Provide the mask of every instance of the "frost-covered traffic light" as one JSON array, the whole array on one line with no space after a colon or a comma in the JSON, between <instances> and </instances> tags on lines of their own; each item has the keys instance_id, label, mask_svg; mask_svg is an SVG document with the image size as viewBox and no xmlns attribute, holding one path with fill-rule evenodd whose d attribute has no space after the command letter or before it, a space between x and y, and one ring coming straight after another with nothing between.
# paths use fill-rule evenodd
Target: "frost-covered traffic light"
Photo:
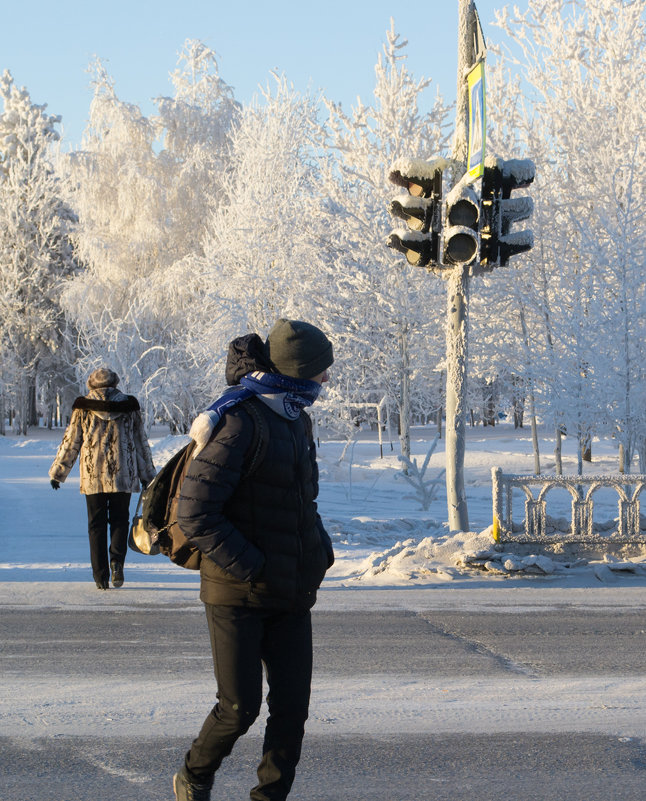
<instances>
[{"instance_id":1,"label":"frost-covered traffic light","mask_svg":"<svg viewBox=\"0 0 646 801\"><path fill-rule=\"evenodd\" d=\"M535 178L535 165L530 159L516 160L495 159L486 159L482 181L480 236L481 241L480 252L481 268L486 271L498 265L506 265L510 257L530 250L533 245L533 234L530 229L511 233L510 229L512 224L529 218L533 211L533 199L528 196L511 198L511 191L529 186Z\"/></svg>"},{"instance_id":2,"label":"frost-covered traffic light","mask_svg":"<svg viewBox=\"0 0 646 801\"><path fill-rule=\"evenodd\" d=\"M392 200L390 207L391 213L405 221L409 228L393 231L387 241L388 246L403 253L410 265L432 268L440 267L440 239L442 228L442 173L449 163L442 157L429 162L415 159L399 159L391 166L388 180L406 189L408 193L399 195Z\"/></svg>"},{"instance_id":3,"label":"frost-covered traffic light","mask_svg":"<svg viewBox=\"0 0 646 801\"><path fill-rule=\"evenodd\" d=\"M480 196L467 173L449 192L446 202L446 214L444 234L443 263L448 266L470 264L478 257L480 237L479 232L480 210Z\"/></svg>"}]
</instances>

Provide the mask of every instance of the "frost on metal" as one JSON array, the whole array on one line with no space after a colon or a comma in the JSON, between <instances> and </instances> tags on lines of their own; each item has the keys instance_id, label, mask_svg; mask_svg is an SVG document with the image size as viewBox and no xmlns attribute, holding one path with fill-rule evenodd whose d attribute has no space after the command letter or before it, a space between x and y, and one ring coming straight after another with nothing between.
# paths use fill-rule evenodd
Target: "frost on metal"
<instances>
[{"instance_id":1,"label":"frost on metal","mask_svg":"<svg viewBox=\"0 0 646 801\"><path fill-rule=\"evenodd\" d=\"M399 237L402 241L417 242L423 242L428 239L428 235L417 231L413 231L406 229L400 228L395 230L390 234Z\"/></svg>"},{"instance_id":2,"label":"frost on metal","mask_svg":"<svg viewBox=\"0 0 646 801\"><path fill-rule=\"evenodd\" d=\"M533 198L526 196L517 196L505 200L505 211L514 215L514 221L521 221L530 217L534 209L534 203Z\"/></svg>"},{"instance_id":3,"label":"frost on metal","mask_svg":"<svg viewBox=\"0 0 646 801\"><path fill-rule=\"evenodd\" d=\"M444 170L451 166L451 162L441 156L430 161L401 157L392 164L389 170L389 180L394 183L401 186L407 187L409 179L414 178L425 180L432 180L437 170Z\"/></svg>"},{"instance_id":4,"label":"frost on metal","mask_svg":"<svg viewBox=\"0 0 646 801\"><path fill-rule=\"evenodd\" d=\"M591 544L614 543L646 543L646 521L642 529L640 514L640 494L646 487L646 475L628 474L589 476L534 476L503 474L501 468L495 466L492 470L492 487L494 528L498 527L500 534L499 541L529 543L542 542L579 542ZM570 522L564 521L557 528L548 516L546 509L546 498L549 492L556 488L566 489L572 497ZM594 524L594 493L601 488L613 488L617 493L618 513L617 520ZM525 495L525 510L524 525L519 526L513 522L513 489L520 489ZM532 487L540 487L535 495Z\"/></svg>"},{"instance_id":5,"label":"frost on metal","mask_svg":"<svg viewBox=\"0 0 646 801\"><path fill-rule=\"evenodd\" d=\"M532 230L523 230L516 232L512 232L504 236L500 236L500 241L510 245L527 245L533 248L534 242L534 238Z\"/></svg>"},{"instance_id":6,"label":"frost on metal","mask_svg":"<svg viewBox=\"0 0 646 801\"><path fill-rule=\"evenodd\" d=\"M434 202L432 198L425 198L413 196L409 194L400 194L392 198L392 203L398 203L402 208L413 209L421 209L431 207Z\"/></svg>"},{"instance_id":7,"label":"frost on metal","mask_svg":"<svg viewBox=\"0 0 646 801\"><path fill-rule=\"evenodd\" d=\"M466 172L461 179L454 185L447 195L446 202L448 207L463 197L467 199L475 205L479 207L479 197L476 191L473 187L473 178Z\"/></svg>"},{"instance_id":8,"label":"frost on metal","mask_svg":"<svg viewBox=\"0 0 646 801\"><path fill-rule=\"evenodd\" d=\"M533 181L535 176L535 163L530 159L510 159L506 160L493 156L485 156L485 168L498 168L502 172L503 178L513 178L516 184L519 186L527 185Z\"/></svg>"}]
</instances>

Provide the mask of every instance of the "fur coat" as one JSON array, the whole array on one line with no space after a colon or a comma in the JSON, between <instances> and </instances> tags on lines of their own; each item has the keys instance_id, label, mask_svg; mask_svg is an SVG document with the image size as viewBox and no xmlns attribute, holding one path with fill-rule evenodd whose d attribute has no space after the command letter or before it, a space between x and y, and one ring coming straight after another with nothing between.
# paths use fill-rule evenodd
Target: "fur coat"
<instances>
[{"instance_id":1,"label":"fur coat","mask_svg":"<svg viewBox=\"0 0 646 801\"><path fill-rule=\"evenodd\" d=\"M139 405L135 397L126 395L114 387L102 387L93 389L86 395L75 400L71 419L49 473L50 478L63 483L80 454L80 493L87 494L121 492L133 493L140 490L140 480L148 483L156 475L149 446L145 433Z\"/></svg>"}]
</instances>

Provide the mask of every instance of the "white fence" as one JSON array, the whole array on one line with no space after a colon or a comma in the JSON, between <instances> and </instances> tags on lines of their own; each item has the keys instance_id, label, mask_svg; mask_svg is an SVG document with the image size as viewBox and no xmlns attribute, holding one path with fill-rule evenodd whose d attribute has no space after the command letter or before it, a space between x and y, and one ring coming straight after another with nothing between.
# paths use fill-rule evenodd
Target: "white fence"
<instances>
[{"instance_id":1,"label":"white fence","mask_svg":"<svg viewBox=\"0 0 646 801\"><path fill-rule=\"evenodd\" d=\"M498 542L543 542L557 539L561 542L580 542L592 544L611 543L646 543L646 530L642 530L640 524L640 494L646 487L646 475L619 474L608 476L530 476L503 474L501 468L495 466L492 470L493 522L493 537ZM558 536L548 533L548 523L546 498L549 492L557 488L566 489L572 497L570 526L568 532L558 532ZM594 523L594 493L601 488L612 488L617 492L618 513L615 526L602 532ZM513 520L513 489L520 489L525 495L524 528L516 532ZM531 488L539 487L537 495Z\"/></svg>"}]
</instances>

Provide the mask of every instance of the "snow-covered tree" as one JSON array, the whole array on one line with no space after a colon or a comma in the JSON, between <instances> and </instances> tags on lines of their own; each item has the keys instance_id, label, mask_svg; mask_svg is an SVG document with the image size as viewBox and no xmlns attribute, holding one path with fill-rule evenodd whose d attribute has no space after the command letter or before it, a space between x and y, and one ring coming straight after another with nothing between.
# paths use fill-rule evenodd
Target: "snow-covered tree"
<instances>
[{"instance_id":1,"label":"snow-covered tree","mask_svg":"<svg viewBox=\"0 0 646 801\"><path fill-rule=\"evenodd\" d=\"M61 282L74 271L74 261L68 237L68 228L73 215L61 198L60 182L54 169L55 145L59 138L56 127L61 117L48 115L45 106L33 103L27 90L16 86L10 73L6 71L0 79L0 95L4 102L4 110L0 117L0 329L2 344L1 378L4 392L10 391L18 416L16 429L27 434L27 426L37 423L37 394L47 393L46 401L52 401L57 392L64 388L67 380L62 357L65 348L63 337L65 324L58 300Z\"/></svg>"},{"instance_id":2,"label":"snow-covered tree","mask_svg":"<svg viewBox=\"0 0 646 801\"><path fill-rule=\"evenodd\" d=\"M328 100L327 145L332 155L322 172L320 193L326 198L326 209L335 233L326 254L336 277L332 290L325 295L327 318L337 322L337 390L355 402L383 392L399 411L402 452L408 457L411 396L428 404L428 394L424 391L432 382L434 370L440 369L444 353L444 284L438 278L411 267L384 246L388 233L394 226L388 211L390 198L398 192L387 180L389 166L400 157L430 159L446 153L448 147L447 108L438 94L431 111L420 111L421 95L431 82L427 79L415 80L404 65L406 41L401 41L392 24L377 64L373 105L366 106L359 100L348 116L340 106Z\"/></svg>"},{"instance_id":3,"label":"snow-covered tree","mask_svg":"<svg viewBox=\"0 0 646 801\"><path fill-rule=\"evenodd\" d=\"M109 362L121 376L124 386L144 399L148 413L163 413L173 425L185 428L203 403L191 329L195 315L212 313L200 271L189 272L194 260L202 254L202 242L210 210L221 198L221 179L226 170L228 132L239 110L229 87L220 79L214 54L199 42L188 41L173 77L176 95L157 99L159 114L146 119L138 107L118 99L112 80L100 63L96 65L95 93L82 149L69 157L71 197L80 219L74 235L77 255L86 270L67 286L63 299L67 313L79 328L83 357L77 368L84 373L99 362Z\"/></svg>"},{"instance_id":4,"label":"snow-covered tree","mask_svg":"<svg viewBox=\"0 0 646 801\"><path fill-rule=\"evenodd\" d=\"M627 465L644 438L644 327L643 246L646 224L640 210L645 201L646 179L643 172L645 115L638 75L642 75L646 59L645 0L529 0L526 10L500 13L498 23L511 37L525 85L529 86L527 129L543 139L534 157L541 186L537 187L537 214L531 225L540 227L537 245L526 260L535 278L533 312L543 323L532 330L544 354L541 404L546 412L584 443L591 433L613 430L625 452Z\"/></svg>"},{"instance_id":5,"label":"snow-covered tree","mask_svg":"<svg viewBox=\"0 0 646 801\"><path fill-rule=\"evenodd\" d=\"M316 159L317 105L313 97L296 92L283 77L276 76L274 87L266 89L243 110L231 138L229 170L223 178L227 200L213 215L207 245L207 258L214 266L214 278L223 296L228 295L240 304L241 324L245 330L266 331L280 314L293 314L301 307L300 297L311 293L317 280L312 258L316 251L311 222L314 217L312 205L318 203L315 193Z\"/></svg>"},{"instance_id":6,"label":"snow-covered tree","mask_svg":"<svg viewBox=\"0 0 646 801\"><path fill-rule=\"evenodd\" d=\"M318 111L315 99L295 91L282 76L274 76L273 83L242 110L231 132L227 169L222 175L222 199L213 208L208 219L208 232L204 239L204 254L198 253L191 260L191 269L204 274L208 295L216 311L205 309L194 329L196 348L201 346L204 364L210 363L204 377L213 394L223 383L227 345L231 338L252 330L264 336L279 316L309 319L322 325L317 312L317 297L330 283L320 271L321 223L316 192Z\"/></svg>"}]
</instances>

